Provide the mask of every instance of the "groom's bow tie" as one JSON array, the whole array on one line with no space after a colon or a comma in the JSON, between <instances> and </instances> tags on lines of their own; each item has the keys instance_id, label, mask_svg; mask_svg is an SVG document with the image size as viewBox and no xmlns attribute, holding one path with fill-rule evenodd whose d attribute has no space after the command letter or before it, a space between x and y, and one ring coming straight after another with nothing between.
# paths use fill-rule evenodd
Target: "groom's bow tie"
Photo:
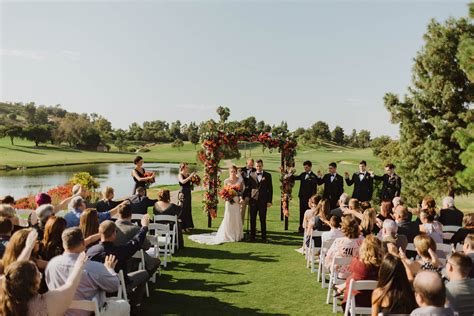
<instances>
[{"instance_id":1,"label":"groom's bow tie","mask_svg":"<svg viewBox=\"0 0 474 316\"><path fill-rule=\"evenodd\" d=\"M260 172L256 174L259 176L264 175L262 174L264 173Z\"/></svg>"}]
</instances>

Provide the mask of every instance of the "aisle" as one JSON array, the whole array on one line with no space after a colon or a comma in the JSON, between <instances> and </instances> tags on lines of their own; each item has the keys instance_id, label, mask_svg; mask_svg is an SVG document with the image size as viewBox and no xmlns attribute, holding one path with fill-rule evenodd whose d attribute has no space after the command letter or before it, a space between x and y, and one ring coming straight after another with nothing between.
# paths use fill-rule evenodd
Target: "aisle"
<instances>
[{"instance_id":1,"label":"aisle","mask_svg":"<svg viewBox=\"0 0 474 316\"><path fill-rule=\"evenodd\" d=\"M172 263L164 270L155 290L152 290L151 297L146 300L146 315L170 314L197 315L304 315L312 314L325 315L331 314L330 305L324 305L325 293L316 282L316 276L305 269L304 257L293 251L300 243L301 237L292 232L284 232L276 208L271 208L267 222L269 229L269 244L243 242L212 246L201 245L184 238L187 248L179 252L179 256L174 257ZM194 215L195 225L202 228L206 226L206 218L200 209L197 195L194 204ZM213 230L216 230L222 218L222 212L219 219L213 222ZM210 230L197 229L192 233L204 233ZM294 223L289 227L297 227Z\"/></svg>"}]
</instances>

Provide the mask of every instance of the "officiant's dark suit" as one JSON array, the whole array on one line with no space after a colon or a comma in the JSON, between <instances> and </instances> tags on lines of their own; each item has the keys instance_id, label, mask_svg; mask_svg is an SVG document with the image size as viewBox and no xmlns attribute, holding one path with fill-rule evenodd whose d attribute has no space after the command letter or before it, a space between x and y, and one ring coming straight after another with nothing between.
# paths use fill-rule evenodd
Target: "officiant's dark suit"
<instances>
[{"instance_id":1,"label":"officiant's dark suit","mask_svg":"<svg viewBox=\"0 0 474 316\"><path fill-rule=\"evenodd\" d=\"M354 189L353 191L352 198L357 198L360 202L369 201L372 199L373 189L373 179L368 172L357 172L352 175L352 178L346 178L345 181L348 186L354 185Z\"/></svg>"},{"instance_id":2,"label":"officiant's dark suit","mask_svg":"<svg viewBox=\"0 0 474 316\"><path fill-rule=\"evenodd\" d=\"M260 221L261 226L262 240L266 242L266 221L267 207L268 203L272 203L273 196L273 192L272 179L271 174L265 171L260 172L256 171L250 174L249 181L251 190L250 191L250 212L251 240L254 240L256 235L256 224L257 214L258 214Z\"/></svg>"},{"instance_id":3,"label":"officiant's dark suit","mask_svg":"<svg viewBox=\"0 0 474 316\"><path fill-rule=\"evenodd\" d=\"M392 201L394 197L398 197L400 196L401 188L401 178L395 173L391 175L385 174L381 176L374 175L374 179L377 180L382 180L381 199L383 201Z\"/></svg>"},{"instance_id":4,"label":"officiant's dark suit","mask_svg":"<svg viewBox=\"0 0 474 316\"><path fill-rule=\"evenodd\" d=\"M328 199L330 203L330 208L334 210L337 206L337 203L341 195L344 191L343 186L343 177L336 173L327 173L322 178L318 178L318 184L320 185L324 184L324 189L323 198Z\"/></svg>"},{"instance_id":5,"label":"officiant's dark suit","mask_svg":"<svg viewBox=\"0 0 474 316\"><path fill-rule=\"evenodd\" d=\"M291 180L299 180L300 182L299 195L298 193L299 201L300 214L299 223L299 232L303 232L303 228L302 225L304 217L305 212L309 209L308 202L311 196L313 196L317 191L318 177L311 171L307 172L304 172L299 175L293 175Z\"/></svg>"}]
</instances>

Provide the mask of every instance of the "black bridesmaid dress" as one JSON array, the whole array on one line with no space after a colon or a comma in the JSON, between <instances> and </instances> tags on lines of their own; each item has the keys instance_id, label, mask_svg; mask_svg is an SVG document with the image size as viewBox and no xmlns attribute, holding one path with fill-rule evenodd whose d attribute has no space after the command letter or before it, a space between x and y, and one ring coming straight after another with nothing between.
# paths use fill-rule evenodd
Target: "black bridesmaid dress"
<instances>
[{"instance_id":1,"label":"black bridesmaid dress","mask_svg":"<svg viewBox=\"0 0 474 316\"><path fill-rule=\"evenodd\" d=\"M194 228L193 220L192 215L192 197L191 193L193 184L192 186L191 180L186 183L183 183L179 182L179 183L181 187L181 191L183 194L183 201L181 218L182 222L182 228L185 229ZM185 177L183 176L183 178L187 178Z\"/></svg>"},{"instance_id":2,"label":"black bridesmaid dress","mask_svg":"<svg viewBox=\"0 0 474 316\"><path fill-rule=\"evenodd\" d=\"M140 181L135 178L136 177L132 175L133 179L135 183L134 188L132 194L133 195L137 194L136 193L136 189L139 187L143 187L145 190L145 197L146 195L147 182L145 181ZM145 170L143 167L142 170L144 172L141 172L135 169L136 172L142 179L145 175Z\"/></svg>"}]
</instances>

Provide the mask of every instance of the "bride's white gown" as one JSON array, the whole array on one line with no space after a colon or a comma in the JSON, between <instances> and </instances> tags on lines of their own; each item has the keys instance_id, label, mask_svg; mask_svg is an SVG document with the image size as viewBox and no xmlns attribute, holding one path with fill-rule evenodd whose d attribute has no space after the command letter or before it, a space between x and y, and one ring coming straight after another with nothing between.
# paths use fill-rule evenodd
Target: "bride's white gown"
<instances>
[{"instance_id":1,"label":"bride's white gown","mask_svg":"<svg viewBox=\"0 0 474 316\"><path fill-rule=\"evenodd\" d=\"M243 228L241 215L240 210L239 197L234 197L234 203L232 204L226 200L225 207L224 218L217 232L218 233L205 234L193 235L189 236L189 239L202 244L215 245L228 242L237 242L243 240ZM224 182L224 186L230 184L230 179L226 179ZM241 178L239 178L238 183L243 187L243 182Z\"/></svg>"}]
</instances>

